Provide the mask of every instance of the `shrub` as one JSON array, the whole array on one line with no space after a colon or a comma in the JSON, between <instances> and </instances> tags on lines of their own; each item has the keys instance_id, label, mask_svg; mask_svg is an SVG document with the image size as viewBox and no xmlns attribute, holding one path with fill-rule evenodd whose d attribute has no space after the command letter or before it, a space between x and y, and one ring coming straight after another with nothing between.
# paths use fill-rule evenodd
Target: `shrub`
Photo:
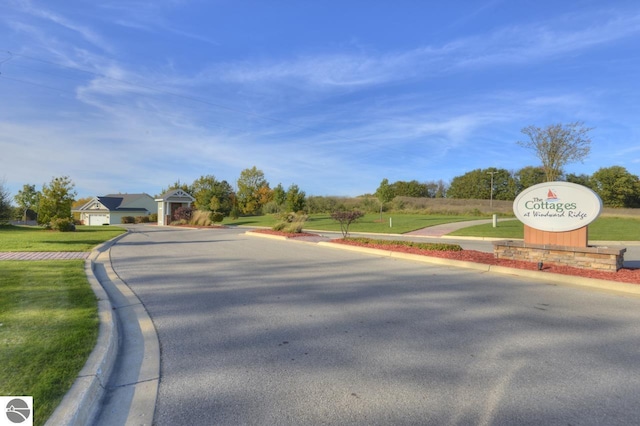
<instances>
[{"instance_id":1,"label":"shrub","mask_svg":"<svg viewBox=\"0 0 640 426\"><path fill-rule=\"evenodd\" d=\"M158 220L158 215L157 213L153 213L149 215L149 222L157 222Z\"/></svg>"},{"instance_id":2,"label":"shrub","mask_svg":"<svg viewBox=\"0 0 640 426\"><path fill-rule=\"evenodd\" d=\"M174 214L174 220L179 221L185 221L188 223L191 219L193 215L194 209L191 207L181 207L177 209L176 210Z\"/></svg>"},{"instance_id":3,"label":"shrub","mask_svg":"<svg viewBox=\"0 0 640 426\"><path fill-rule=\"evenodd\" d=\"M301 213L288 213L280 215L281 220L272 227L273 230L291 233L298 233L302 232L304 225L308 218L307 214Z\"/></svg>"},{"instance_id":4,"label":"shrub","mask_svg":"<svg viewBox=\"0 0 640 426\"><path fill-rule=\"evenodd\" d=\"M220 212L211 212L209 215L209 218L212 223L222 222L224 218L224 214Z\"/></svg>"},{"instance_id":5,"label":"shrub","mask_svg":"<svg viewBox=\"0 0 640 426\"><path fill-rule=\"evenodd\" d=\"M150 223L149 216L138 216L136 217L135 218L135 223Z\"/></svg>"},{"instance_id":6,"label":"shrub","mask_svg":"<svg viewBox=\"0 0 640 426\"><path fill-rule=\"evenodd\" d=\"M55 217L49 222L49 227L53 230L61 232L72 232L76 230L75 224L73 218L59 218Z\"/></svg>"},{"instance_id":7,"label":"shrub","mask_svg":"<svg viewBox=\"0 0 640 426\"><path fill-rule=\"evenodd\" d=\"M364 213L358 210L351 211L336 211L331 214L331 218L339 222L343 238L347 238L350 224L356 221L365 215Z\"/></svg>"},{"instance_id":8,"label":"shrub","mask_svg":"<svg viewBox=\"0 0 640 426\"><path fill-rule=\"evenodd\" d=\"M123 216L121 219L121 223L124 224L131 224L135 223L135 218L132 216Z\"/></svg>"}]
</instances>

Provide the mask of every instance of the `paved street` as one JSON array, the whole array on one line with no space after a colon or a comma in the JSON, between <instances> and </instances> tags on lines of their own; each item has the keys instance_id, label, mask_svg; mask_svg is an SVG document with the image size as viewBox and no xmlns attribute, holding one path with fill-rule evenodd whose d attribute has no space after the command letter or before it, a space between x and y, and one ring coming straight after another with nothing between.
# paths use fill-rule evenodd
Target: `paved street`
<instances>
[{"instance_id":1,"label":"paved street","mask_svg":"<svg viewBox=\"0 0 640 426\"><path fill-rule=\"evenodd\" d=\"M640 299L540 282L509 276L391 259L319 247L315 245L245 236L240 229L186 230L137 226L111 249L112 263L119 276L138 294L154 321L161 344L161 378L155 420L156 425L191 424L195 425L436 424L551 424L596 425L635 424L640 416L640 350Z\"/></svg>"}]
</instances>

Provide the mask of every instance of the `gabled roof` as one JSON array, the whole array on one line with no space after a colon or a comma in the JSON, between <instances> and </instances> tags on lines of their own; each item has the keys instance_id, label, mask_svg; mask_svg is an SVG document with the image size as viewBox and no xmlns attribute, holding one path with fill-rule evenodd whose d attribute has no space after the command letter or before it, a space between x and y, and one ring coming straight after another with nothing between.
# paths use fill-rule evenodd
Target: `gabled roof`
<instances>
[{"instance_id":1,"label":"gabled roof","mask_svg":"<svg viewBox=\"0 0 640 426\"><path fill-rule=\"evenodd\" d=\"M105 210L112 211L147 211L147 209L139 205L140 199L148 198L149 200L153 200L151 196L145 193L139 194L112 194L104 196L98 196L75 211Z\"/></svg>"},{"instance_id":2,"label":"gabled roof","mask_svg":"<svg viewBox=\"0 0 640 426\"><path fill-rule=\"evenodd\" d=\"M159 197L154 200L159 201L166 201L170 199L173 200L195 201L195 198L186 192L181 189L174 189L166 192Z\"/></svg>"}]
</instances>

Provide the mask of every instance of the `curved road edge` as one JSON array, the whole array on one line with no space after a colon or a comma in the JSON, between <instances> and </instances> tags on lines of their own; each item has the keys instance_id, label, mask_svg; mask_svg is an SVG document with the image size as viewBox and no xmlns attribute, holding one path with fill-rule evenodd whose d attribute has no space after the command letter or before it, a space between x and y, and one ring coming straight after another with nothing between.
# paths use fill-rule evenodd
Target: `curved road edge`
<instances>
[{"instance_id":1,"label":"curved road edge","mask_svg":"<svg viewBox=\"0 0 640 426\"><path fill-rule=\"evenodd\" d=\"M98 301L99 332L96 345L72 386L47 422L45 426L104 424L115 425L126 424L152 425L160 374L160 356L159 343L155 328L146 310L138 298L113 270L110 255L110 248L128 233L125 233L95 248L85 263L85 272Z\"/></svg>"},{"instance_id":2,"label":"curved road edge","mask_svg":"<svg viewBox=\"0 0 640 426\"><path fill-rule=\"evenodd\" d=\"M571 276L546 272L526 270L501 266L481 264L472 262L424 256L370 248L337 244L329 242L319 242L318 245L331 248L354 251L376 255L441 265L458 267L477 270L481 272L489 272L505 274L547 281L555 283L578 287L584 287L629 295L640 296L640 285L630 284L606 280Z\"/></svg>"}]
</instances>

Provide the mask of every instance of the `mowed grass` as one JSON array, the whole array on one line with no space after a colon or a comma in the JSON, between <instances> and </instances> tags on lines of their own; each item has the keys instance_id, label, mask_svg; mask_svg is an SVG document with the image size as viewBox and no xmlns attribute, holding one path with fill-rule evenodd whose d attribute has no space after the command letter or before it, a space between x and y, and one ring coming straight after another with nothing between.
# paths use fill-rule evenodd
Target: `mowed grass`
<instances>
[{"instance_id":1,"label":"mowed grass","mask_svg":"<svg viewBox=\"0 0 640 426\"><path fill-rule=\"evenodd\" d=\"M34 396L35 425L42 425L55 409L72 384L95 345L98 331L97 301L84 273L84 261L0 261L0 396L23 395Z\"/></svg>"},{"instance_id":2,"label":"mowed grass","mask_svg":"<svg viewBox=\"0 0 640 426\"><path fill-rule=\"evenodd\" d=\"M89 251L94 247L99 244L125 232L124 228L113 226L78 226L76 232L60 232L48 230L39 227L17 226L5 225L0 227L0 252L33 251L52 252L58 251L79 252Z\"/></svg>"},{"instance_id":3,"label":"mowed grass","mask_svg":"<svg viewBox=\"0 0 640 426\"><path fill-rule=\"evenodd\" d=\"M391 234L400 234L431 226L454 222L482 219L484 217L457 215L395 214L389 215L384 213L381 221L380 214L367 214L362 218L350 225L349 232L361 232ZM310 216L304 226L304 230L315 230L340 232L340 226L338 222L332 219L329 214L315 214ZM244 217L233 220L225 218L223 225L241 225L261 227L272 227L279 221L275 215L258 216Z\"/></svg>"},{"instance_id":4,"label":"mowed grass","mask_svg":"<svg viewBox=\"0 0 640 426\"><path fill-rule=\"evenodd\" d=\"M640 241L640 218L622 217L610 217L606 216L597 218L589 227L589 240L598 241ZM499 219L497 228L493 228L492 224L479 225L465 228L455 231L449 234L453 236L461 236L484 237L522 239L524 235L524 226L520 221L516 220L500 221Z\"/></svg>"}]
</instances>

